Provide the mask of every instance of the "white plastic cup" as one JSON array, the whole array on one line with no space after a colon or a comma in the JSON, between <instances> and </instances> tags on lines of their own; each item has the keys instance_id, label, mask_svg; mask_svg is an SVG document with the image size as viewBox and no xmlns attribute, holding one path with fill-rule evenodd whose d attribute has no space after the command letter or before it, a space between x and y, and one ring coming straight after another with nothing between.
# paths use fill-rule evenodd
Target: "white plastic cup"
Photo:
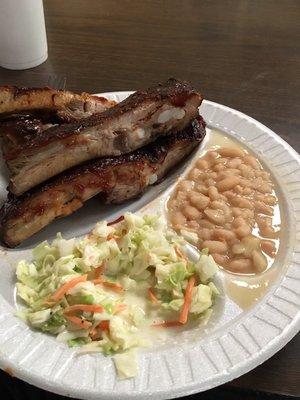
<instances>
[{"instance_id":1,"label":"white plastic cup","mask_svg":"<svg viewBox=\"0 0 300 400\"><path fill-rule=\"evenodd\" d=\"M43 4L42 0L0 0L0 66L8 69L21 70L31 68L39 65L45 61L48 56Z\"/></svg>"}]
</instances>

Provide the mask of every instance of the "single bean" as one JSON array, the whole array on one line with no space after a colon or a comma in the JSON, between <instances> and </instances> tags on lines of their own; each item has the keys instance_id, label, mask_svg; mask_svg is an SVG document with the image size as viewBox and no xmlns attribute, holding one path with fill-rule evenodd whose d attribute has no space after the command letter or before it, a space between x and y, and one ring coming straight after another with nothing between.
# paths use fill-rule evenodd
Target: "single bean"
<instances>
[{"instance_id":1,"label":"single bean","mask_svg":"<svg viewBox=\"0 0 300 400\"><path fill-rule=\"evenodd\" d=\"M171 215L171 219L172 223L174 226L179 225L184 225L186 223L186 219L184 215L179 211L177 211L172 214Z\"/></svg>"},{"instance_id":2,"label":"single bean","mask_svg":"<svg viewBox=\"0 0 300 400\"><path fill-rule=\"evenodd\" d=\"M212 201L215 200L219 199L219 195L220 196L218 191L216 187L214 186L210 186L208 189L208 194L210 198Z\"/></svg>"},{"instance_id":3,"label":"single bean","mask_svg":"<svg viewBox=\"0 0 300 400\"><path fill-rule=\"evenodd\" d=\"M257 271L262 272L266 269L268 264L267 259L260 250L253 250L252 255L253 263Z\"/></svg>"},{"instance_id":4,"label":"single bean","mask_svg":"<svg viewBox=\"0 0 300 400\"><path fill-rule=\"evenodd\" d=\"M209 240L205 240L202 244L202 248L208 248L209 252L212 253L223 254L227 252L228 248L227 244L223 242L219 241Z\"/></svg>"},{"instance_id":5,"label":"single bean","mask_svg":"<svg viewBox=\"0 0 300 400\"><path fill-rule=\"evenodd\" d=\"M272 195L264 195L260 193L255 193L254 199L255 198L257 200L262 202L270 206L272 206L276 205L277 201L276 197Z\"/></svg>"},{"instance_id":6,"label":"single bean","mask_svg":"<svg viewBox=\"0 0 300 400\"><path fill-rule=\"evenodd\" d=\"M208 188L202 183L196 183L195 189L196 191L201 193L205 195L207 195L208 191Z\"/></svg>"},{"instance_id":7,"label":"single bean","mask_svg":"<svg viewBox=\"0 0 300 400\"><path fill-rule=\"evenodd\" d=\"M253 169L250 166L243 164L242 163L239 167L239 168L241 172L243 177L248 178L255 178L255 173Z\"/></svg>"},{"instance_id":8,"label":"single bean","mask_svg":"<svg viewBox=\"0 0 300 400\"><path fill-rule=\"evenodd\" d=\"M279 236L279 231L275 231L273 227L269 226L265 226L259 230L260 235L263 237L265 237L271 239L277 239Z\"/></svg>"},{"instance_id":9,"label":"single bean","mask_svg":"<svg viewBox=\"0 0 300 400\"><path fill-rule=\"evenodd\" d=\"M225 147L218 149L219 154L223 157L227 157L234 158L236 157L243 158L245 154L243 150L235 147L233 148Z\"/></svg>"},{"instance_id":10,"label":"single bean","mask_svg":"<svg viewBox=\"0 0 300 400\"><path fill-rule=\"evenodd\" d=\"M238 237L244 237L250 235L252 230L250 226L245 223L245 225L239 226L239 227L235 229L235 232Z\"/></svg>"},{"instance_id":11,"label":"single bean","mask_svg":"<svg viewBox=\"0 0 300 400\"><path fill-rule=\"evenodd\" d=\"M202 172L201 170L197 168L193 168L190 172L188 176L188 178L195 181L196 180L200 177L198 176L202 176Z\"/></svg>"},{"instance_id":12,"label":"single bean","mask_svg":"<svg viewBox=\"0 0 300 400\"><path fill-rule=\"evenodd\" d=\"M267 215L272 216L273 214L273 209L272 207L267 205L260 201L256 201L255 200L254 205L256 212L262 213Z\"/></svg>"},{"instance_id":13,"label":"single bean","mask_svg":"<svg viewBox=\"0 0 300 400\"><path fill-rule=\"evenodd\" d=\"M237 243L233 245L231 249L232 253L236 255L240 255L244 253L245 252L245 248L241 243Z\"/></svg>"},{"instance_id":14,"label":"single bean","mask_svg":"<svg viewBox=\"0 0 300 400\"><path fill-rule=\"evenodd\" d=\"M236 217L242 216L242 210L240 208L236 207L232 207L232 210L231 208L233 216Z\"/></svg>"},{"instance_id":15,"label":"single bean","mask_svg":"<svg viewBox=\"0 0 300 400\"><path fill-rule=\"evenodd\" d=\"M192 190L194 186L194 182L189 180L183 180L177 184L179 185L177 186L178 190L187 191L188 191Z\"/></svg>"},{"instance_id":16,"label":"single bean","mask_svg":"<svg viewBox=\"0 0 300 400\"><path fill-rule=\"evenodd\" d=\"M186 225L188 225L186 226L196 232L198 232L200 230L200 226L198 222L191 220L189 221L187 221Z\"/></svg>"},{"instance_id":17,"label":"single bean","mask_svg":"<svg viewBox=\"0 0 300 400\"><path fill-rule=\"evenodd\" d=\"M242 194L245 195L252 195L254 193L253 189L249 188L250 187L245 187L243 190Z\"/></svg>"},{"instance_id":18,"label":"single bean","mask_svg":"<svg viewBox=\"0 0 300 400\"><path fill-rule=\"evenodd\" d=\"M201 218L202 214L198 209L192 206L188 206L184 207L182 211L183 211L184 216L189 220L196 220L200 218Z\"/></svg>"},{"instance_id":19,"label":"single bean","mask_svg":"<svg viewBox=\"0 0 300 400\"><path fill-rule=\"evenodd\" d=\"M224 171L226 169L225 165L219 164L218 164L214 166L213 169L216 173L217 172Z\"/></svg>"},{"instance_id":20,"label":"single bean","mask_svg":"<svg viewBox=\"0 0 300 400\"><path fill-rule=\"evenodd\" d=\"M211 229L205 228L203 228L199 230L198 234L199 238L203 239L204 241L206 240L210 240L212 236L213 231Z\"/></svg>"},{"instance_id":21,"label":"single bean","mask_svg":"<svg viewBox=\"0 0 300 400\"><path fill-rule=\"evenodd\" d=\"M236 196L231 199L231 203L235 206L242 208L253 209L254 207L251 201L245 198L240 196Z\"/></svg>"},{"instance_id":22,"label":"single bean","mask_svg":"<svg viewBox=\"0 0 300 400\"><path fill-rule=\"evenodd\" d=\"M219 157L221 158L217 158L215 161L215 165L220 164L226 165L228 161L226 158Z\"/></svg>"},{"instance_id":23,"label":"single bean","mask_svg":"<svg viewBox=\"0 0 300 400\"><path fill-rule=\"evenodd\" d=\"M223 211L219 210L216 210L207 208L207 209L204 210L204 213L210 220L219 225L223 225L226 221L226 219Z\"/></svg>"},{"instance_id":24,"label":"single bean","mask_svg":"<svg viewBox=\"0 0 300 400\"><path fill-rule=\"evenodd\" d=\"M209 178L205 180L205 184L208 186L215 186L215 182L216 183L214 179L213 178Z\"/></svg>"},{"instance_id":25,"label":"single bean","mask_svg":"<svg viewBox=\"0 0 300 400\"><path fill-rule=\"evenodd\" d=\"M229 162L227 164L228 167L231 168L236 168L240 165L242 164L242 160L238 158L233 158L235 159L229 160Z\"/></svg>"},{"instance_id":26,"label":"single bean","mask_svg":"<svg viewBox=\"0 0 300 400\"><path fill-rule=\"evenodd\" d=\"M209 168L209 164L207 160L202 159L198 159L200 160L197 160L196 165L199 169L204 170L208 169Z\"/></svg>"},{"instance_id":27,"label":"single bean","mask_svg":"<svg viewBox=\"0 0 300 400\"><path fill-rule=\"evenodd\" d=\"M231 216L232 214L230 209L224 201L220 200L215 200L211 202L210 207L217 210L222 210L227 221Z\"/></svg>"},{"instance_id":28,"label":"single bean","mask_svg":"<svg viewBox=\"0 0 300 400\"><path fill-rule=\"evenodd\" d=\"M236 239L236 236L234 232L233 231L221 228L217 228L213 230L213 236L214 238L228 241L232 241L232 240Z\"/></svg>"},{"instance_id":29,"label":"single bean","mask_svg":"<svg viewBox=\"0 0 300 400\"><path fill-rule=\"evenodd\" d=\"M246 224L245 220L241 217L240 216L234 219L232 224L234 228L237 228Z\"/></svg>"},{"instance_id":30,"label":"single bean","mask_svg":"<svg viewBox=\"0 0 300 400\"><path fill-rule=\"evenodd\" d=\"M210 198L200 193L191 193L190 196L190 200L191 204L199 210L202 210L206 208L210 202Z\"/></svg>"},{"instance_id":31,"label":"single bean","mask_svg":"<svg viewBox=\"0 0 300 400\"><path fill-rule=\"evenodd\" d=\"M272 193L272 189L271 185L267 183L265 183L261 184L261 185L257 187L257 190L261 193Z\"/></svg>"},{"instance_id":32,"label":"single bean","mask_svg":"<svg viewBox=\"0 0 300 400\"><path fill-rule=\"evenodd\" d=\"M260 239L257 237L252 235L248 235L250 236L243 237L241 241L241 242L244 247L244 253L247 257L251 257L254 250L259 250L260 248Z\"/></svg>"},{"instance_id":33,"label":"single bean","mask_svg":"<svg viewBox=\"0 0 300 400\"><path fill-rule=\"evenodd\" d=\"M214 229L215 227L216 226L209 221L205 219L202 219L198 221L200 228L203 228Z\"/></svg>"},{"instance_id":34,"label":"single bean","mask_svg":"<svg viewBox=\"0 0 300 400\"><path fill-rule=\"evenodd\" d=\"M222 192L229 190L233 188L240 183L240 178L236 176L231 176L233 177L228 177L218 182L217 183L216 185L218 190Z\"/></svg>"},{"instance_id":35,"label":"single bean","mask_svg":"<svg viewBox=\"0 0 300 400\"><path fill-rule=\"evenodd\" d=\"M215 151L208 151L206 157L207 155L207 158L211 160L215 160L218 156L218 153Z\"/></svg>"},{"instance_id":36,"label":"single bean","mask_svg":"<svg viewBox=\"0 0 300 400\"><path fill-rule=\"evenodd\" d=\"M261 247L262 251L272 258L274 258L276 253L276 248L275 243L269 240L261 240Z\"/></svg>"},{"instance_id":37,"label":"single bean","mask_svg":"<svg viewBox=\"0 0 300 400\"><path fill-rule=\"evenodd\" d=\"M255 157L248 155L244 157L244 162L249 165L254 169L257 170L261 169L261 166L259 162Z\"/></svg>"},{"instance_id":38,"label":"single bean","mask_svg":"<svg viewBox=\"0 0 300 400\"><path fill-rule=\"evenodd\" d=\"M253 265L251 260L246 258L241 258L239 259L235 259L228 264L228 269L229 269L233 272L237 272L237 273L241 272L246 273L251 273L253 268Z\"/></svg>"},{"instance_id":39,"label":"single bean","mask_svg":"<svg viewBox=\"0 0 300 400\"><path fill-rule=\"evenodd\" d=\"M214 260L217 264L222 266L225 267L228 261L228 257L224 255L216 253L213 253L211 254L214 259Z\"/></svg>"},{"instance_id":40,"label":"single bean","mask_svg":"<svg viewBox=\"0 0 300 400\"><path fill-rule=\"evenodd\" d=\"M243 187L239 185L237 185L236 187L235 185L234 191L238 194L242 194L243 192Z\"/></svg>"}]
</instances>

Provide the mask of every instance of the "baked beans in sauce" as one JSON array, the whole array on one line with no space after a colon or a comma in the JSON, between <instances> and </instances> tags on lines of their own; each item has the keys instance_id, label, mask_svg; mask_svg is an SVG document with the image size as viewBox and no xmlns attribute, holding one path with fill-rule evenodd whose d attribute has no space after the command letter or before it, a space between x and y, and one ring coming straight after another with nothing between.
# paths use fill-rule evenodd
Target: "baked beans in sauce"
<instances>
[{"instance_id":1,"label":"baked beans in sauce","mask_svg":"<svg viewBox=\"0 0 300 400\"><path fill-rule=\"evenodd\" d=\"M264 170L259 160L238 145L226 147L233 141L229 141L225 146L217 146L207 150L205 154L197 160L185 178L178 183L168 202L168 218L174 229L185 236L193 236L194 242L199 249L208 248L209 252L220 266L234 273L253 274L265 271L271 264L277 252L280 227L274 216L278 219L279 207L270 173Z\"/></svg>"}]
</instances>

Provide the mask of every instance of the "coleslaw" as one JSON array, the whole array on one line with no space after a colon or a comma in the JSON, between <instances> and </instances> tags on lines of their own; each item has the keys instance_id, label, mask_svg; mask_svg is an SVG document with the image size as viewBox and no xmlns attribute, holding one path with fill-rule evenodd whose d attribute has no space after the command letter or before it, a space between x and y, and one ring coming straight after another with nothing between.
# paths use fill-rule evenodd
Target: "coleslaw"
<instances>
[{"instance_id":1,"label":"coleslaw","mask_svg":"<svg viewBox=\"0 0 300 400\"><path fill-rule=\"evenodd\" d=\"M137 360L135 348L150 346L149 335L144 335L144 331L179 327L211 314L214 299L219 293L212 279L218 267L206 250L202 250L197 262L190 261L184 251L185 241L174 232L168 228L161 218L151 215L140 216L128 212L113 225L104 221L97 223L93 231L82 239L65 239L59 234L51 244L45 241L32 250L32 261L21 260L17 266L17 294L27 307L16 313L33 328L56 336L57 340L65 342L71 347L78 347L79 352L99 352L113 356L118 374L121 378L130 378L137 374Z\"/></svg>"}]
</instances>

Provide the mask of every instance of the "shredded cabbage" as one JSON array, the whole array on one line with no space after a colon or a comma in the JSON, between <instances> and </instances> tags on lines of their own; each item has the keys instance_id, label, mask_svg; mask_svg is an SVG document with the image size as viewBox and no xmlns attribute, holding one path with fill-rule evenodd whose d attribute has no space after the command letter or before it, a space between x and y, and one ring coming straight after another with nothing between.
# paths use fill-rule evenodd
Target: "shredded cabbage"
<instances>
[{"instance_id":1,"label":"shredded cabbage","mask_svg":"<svg viewBox=\"0 0 300 400\"><path fill-rule=\"evenodd\" d=\"M17 314L34 328L57 336L57 340L67 343L71 347L80 347L79 353L99 351L107 355L114 355L114 360L119 376L125 378L134 376L137 371L135 348L149 345L148 335L143 334L158 321L178 320L185 303L185 290L191 277L196 275L196 283L192 290L192 297L189 312L191 320L209 318L214 300L219 292L212 279L217 270L217 265L205 249L200 253L198 261L194 263L187 258L184 251L185 241L174 232L168 229L162 219L154 215L143 216L126 213L123 220L114 225L108 225L106 221L98 222L90 234L81 239L64 239L59 233L51 245L46 241L40 244L32 251L32 261L21 260L17 266L17 295L27 307Z\"/></svg>"}]
</instances>

